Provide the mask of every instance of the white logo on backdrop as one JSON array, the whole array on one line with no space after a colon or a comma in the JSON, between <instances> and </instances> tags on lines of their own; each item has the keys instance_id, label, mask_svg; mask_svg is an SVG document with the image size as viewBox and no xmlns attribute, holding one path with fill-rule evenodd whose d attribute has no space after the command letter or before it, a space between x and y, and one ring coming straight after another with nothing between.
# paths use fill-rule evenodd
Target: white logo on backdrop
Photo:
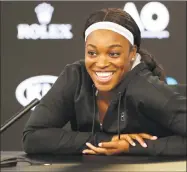
<instances>
[{"instance_id":1,"label":"white logo on backdrop","mask_svg":"<svg viewBox=\"0 0 187 172\"><path fill-rule=\"evenodd\" d=\"M37 98L40 100L51 88L53 84L54 84L58 77L57 76L45 75L40 75L42 76L37 76L29 78L20 83L16 89L15 94L16 98L21 105L25 106L33 100L33 99Z\"/></svg>"},{"instance_id":2,"label":"white logo on backdrop","mask_svg":"<svg viewBox=\"0 0 187 172\"><path fill-rule=\"evenodd\" d=\"M71 24L49 24L51 21L54 10L54 7L47 3L41 3L35 8L35 12L38 20L40 24L36 24L36 23L30 25L28 24L18 24L17 28L18 32L17 37L19 39L31 39L35 40L40 39L72 39L73 37L73 33L71 32L72 26Z\"/></svg>"},{"instance_id":3,"label":"white logo on backdrop","mask_svg":"<svg viewBox=\"0 0 187 172\"><path fill-rule=\"evenodd\" d=\"M168 31L166 30L165 30L169 23L170 18L168 9L167 9L165 5L159 2L148 2L148 3L144 5L139 14L137 9L135 3L131 2L127 2L124 7L124 11L128 12L133 18L139 27L140 29L142 38L158 38L160 39L165 38L169 38L170 35Z\"/></svg>"}]
</instances>

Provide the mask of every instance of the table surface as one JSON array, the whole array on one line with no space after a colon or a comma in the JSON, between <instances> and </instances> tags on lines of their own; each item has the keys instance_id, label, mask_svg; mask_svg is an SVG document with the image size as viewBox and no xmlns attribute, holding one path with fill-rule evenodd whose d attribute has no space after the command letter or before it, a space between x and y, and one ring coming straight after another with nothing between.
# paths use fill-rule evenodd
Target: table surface
<instances>
[{"instance_id":1,"label":"table surface","mask_svg":"<svg viewBox=\"0 0 187 172\"><path fill-rule=\"evenodd\" d=\"M144 171L148 172L155 171L186 171L186 157L163 157L141 156L103 156L85 155L81 156L65 155L28 155L23 152L13 152L1 151L1 160L13 157L17 157L19 161L15 167L1 167L1 171L38 171L42 172L43 171L48 172L46 171L60 172L67 171L65 172L77 171L75 172L84 171L128 171L128 172L135 171ZM24 162L22 161L28 161L32 163Z\"/></svg>"}]
</instances>

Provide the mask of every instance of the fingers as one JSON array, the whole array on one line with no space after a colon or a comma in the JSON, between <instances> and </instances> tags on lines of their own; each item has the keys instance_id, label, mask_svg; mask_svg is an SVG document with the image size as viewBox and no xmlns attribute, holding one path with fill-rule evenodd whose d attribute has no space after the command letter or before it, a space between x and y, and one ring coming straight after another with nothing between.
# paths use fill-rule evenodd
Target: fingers
<instances>
[{"instance_id":1,"label":"fingers","mask_svg":"<svg viewBox=\"0 0 187 172\"><path fill-rule=\"evenodd\" d=\"M156 139L158 138L155 136L153 136L149 134L143 133L139 133L141 134L132 134L133 139L136 139L143 147L147 147L147 145L144 141L143 139L157 140Z\"/></svg>"},{"instance_id":2,"label":"fingers","mask_svg":"<svg viewBox=\"0 0 187 172\"><path fill-rule=\"evenodd\" d=\"M121 139L128 141L132 146L135 146L136 145L133 140L135 140L139 142L142 146L143 147L147 147L146 143L145 143L144 139L156 140L158 138L155 136L153 136L149 134L143 133L139 133L141 134L123 134L121 135Z\"/></svg>"},{"instance_id":3,"label":"fingers","mask_svg":"<svg viewBox=\"0 0 187 172\"><path fill-rule=\"evenodd\" d=\"M109 149L110 148L107 149L103 147L103 146L103 142L102 144L99 144L99 146L102 146L102 148L100 147L96 147L89 143L86 143L86 145L91 149L87 149L82 152L85 154L101 154L110 155L117 154L122 151L118 149L111 149L113 148Z\"/></svg>"},{"instance_id":4,"label":"fingers","mask_svg":"<svg viewBox=\"0 0 187 172\"><path fill-rule=\"evenodd\" d=\"M97 146L104 148L114 149L117 148L117 144L116 146L117 143L113 141L114 142L105 142L99 143L99 145Z\"/></svg>"},{"instance_id":5,"label":"fingers","mask_svg":"<svg viewBox=\"0 0 187 172\"><path fill-rule=\"evenodd\" d=\"M90 149L99 154L105 154L106 153L106 149L104 148L96 147L91 144L92 143L86 143L86 144Z\"/></svg>"},{"instance_id":6,"label":"fingers","mask_svg":"<svg viewBox=\"0 0 187 172\"><path fill-rule=\"evenodd\" d=\"M105 142L99 143L99 146L106 149L106 150L105 154L108 155L112 155L124 152L127 152L129 149L129 143L125 140L119 140L115 142L114 141L110 142Z\"/></svg>"},{"instance_id":7,"label":"fingers","mask_svg":"<svg viewBox=\"0 0 187 172\"><path fill-rule=\"evenodd\" d=\"M82 153L85 154L90 154L95 155L97 153L95 152L94 151L89 149L85 149L85 151L84 149Z\"/></svg>"},{"instance_id":8,"label":"fingers","mask_svg":"<svg viewBox=\"0 0 187 172\"><path fill-rule=\"evenodd\" d=\"M129 135L125 135L125 140L129 142L132 146L136 146L135 142L133 140Z\"/></svg>"},{"instance_id":9,"label":"fingers","mask_svg":"<svg viewBox=\"0 0 187 172\"><path fill-rule=\"evenodd\" d=\"M152 140L156 140L158 138L155 136L153 136L149 134L143 133L138 134L143 138Z\"/></svg>"},{"instance_id":10,"label":"fingers","mask_svg":"<svg viewBox=\"0 0 187 172\"><path fill-rule=\"evenodd\" d=\"M141 145L143 146L141 147L147 147L147 145L144 141L142 137L136 134L134 136L133 134L133 139L137 140L140 144Z\"/></svg>"}]
</instances>

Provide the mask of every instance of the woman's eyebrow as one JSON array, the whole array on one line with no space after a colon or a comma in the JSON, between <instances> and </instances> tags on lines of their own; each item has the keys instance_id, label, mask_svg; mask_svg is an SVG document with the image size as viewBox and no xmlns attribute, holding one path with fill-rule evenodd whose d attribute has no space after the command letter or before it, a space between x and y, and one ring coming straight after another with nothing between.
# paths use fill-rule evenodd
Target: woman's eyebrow
<instances>
[{"instance_id":1,"label":"woman's eyebrow","mask_svg":"<svg viewBox=\"0 0 187 172\"><path fill-rule=\"evenodd\" d=\"M123 47L119 44L111 44L113 45L109 45L108 48L121 47L121 48ZM90 46L97 49L97 47L96 46L92 44L88 44L87 47Z\"/></svg>"},{"instance_id":2,"label":"woman's eyebrow","mask_svg":"<svg viewBox=\"0 0 187 172\"><path fill-rule=\"evenodd\" d=\"M121 48L123 47L119 44L113 44L109 46L108 47L108 48L121 47Z\"/></svg>"},{"instance_id":3,"label":"woman's eyebrow","mask_svg":"<svg viewBox=\"0 0 187 172\"><path fill-rule=\"evenodd\" d=\"M96 46L92 44L88 44L87 47L90 46L96 49L98 48Z\"/></svg>"}]
</instances>

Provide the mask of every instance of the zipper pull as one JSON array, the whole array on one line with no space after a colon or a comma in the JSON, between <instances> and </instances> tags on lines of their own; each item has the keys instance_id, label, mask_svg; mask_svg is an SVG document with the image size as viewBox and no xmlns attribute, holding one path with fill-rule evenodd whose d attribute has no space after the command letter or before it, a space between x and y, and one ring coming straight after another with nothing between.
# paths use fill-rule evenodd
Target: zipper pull
<instances>
[{"instance_id":1,"label":"zipper pull","mask_svg":"<svg viewBox=\"0 0 187 172\"><path fill-rule=\"evenodd\" d=\"M125 112L122 112L121 115L121 121L125 121Z\"/></svg>"},{"instance_id":2,"label":"zipper pull","mask_svg":"<svg viewBox=\"0 0 187 172\"><path fill-rule=\"evenodd\" d=\"M100 130L103 131L103 128L101 122L100 125Z\"/></svg>"}]
</instances>

